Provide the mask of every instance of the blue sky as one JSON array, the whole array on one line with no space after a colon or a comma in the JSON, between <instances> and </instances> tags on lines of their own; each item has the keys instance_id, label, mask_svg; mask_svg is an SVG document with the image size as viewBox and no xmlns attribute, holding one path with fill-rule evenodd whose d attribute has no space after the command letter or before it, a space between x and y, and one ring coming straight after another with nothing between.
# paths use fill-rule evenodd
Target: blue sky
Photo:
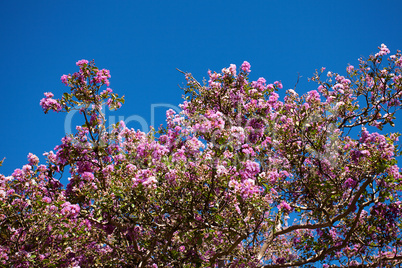
<instances>
[{"instance_id":1,"label":"blue sky","mask_svg":"<svg viewBox=\"0 0 402 268\"><path fill-rule=\"evenodd\" d=\"M0 8L0 56L1 95L0 100L0 159L7 157L0 173L7 174L26 163L26 156L30 152L42 157L43 152L53 150L65 133L66 115L53 113L45 115L38 104L44 92L52 91L58 98L67 88L60 81L60 75L77 71L75 61L82 59L95 60L97 67L111 69L111 89L126 97L126 103L119 112L106 114L111 118L137 119L148 125L153 121L158 125L163 122L167 104L177 106L181 101L182 90L178 87L185 82L183 75L175 68L190 72L199 80L206 76L209 69L218 71L232 63L238 66L245 60L250 61L252 68L251 78L255 80L262 76L269 82L281 79L285 90L294 86L299 72L302 77L298 89L303 92L316 89L316 85L305 82L316 70L324 66L329 70L343 73L348 63L357 65L357 58L375 53L379 44L384 43L394 52L402 48L401 17L402 1L364 1L275 1L271 0L259 1L149 1L0 1ZM128 127L140 128L144 126L132 120ZM151 107L161 105L154 110L155 116L151 117ZM79 123L78 116L73 121ZM395 129L401 131L401 126Z\"/></svg>"}]
</instances>

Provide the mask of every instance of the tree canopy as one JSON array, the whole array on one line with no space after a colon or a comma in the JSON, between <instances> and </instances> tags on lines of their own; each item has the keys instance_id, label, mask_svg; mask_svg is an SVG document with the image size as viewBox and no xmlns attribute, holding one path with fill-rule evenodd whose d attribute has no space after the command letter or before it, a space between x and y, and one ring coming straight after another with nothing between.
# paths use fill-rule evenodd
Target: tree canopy
<instances>
[{"instance_id":1,"label":"tree canopy","mask_svg":"<svg viewBox=\"0 0 402 268\"><path fill-rule=\"evenodd\" d=\"M54 150L46 153L47 164L39 164L39 157L29 153L27 164L13 172L11 176L0 175L0 263L8 267L351 267L394 267L402 263L401 204L402 177L396 158L399 154L397 133L379 134L386 124L395 126L395 113L401 108L402 92L402 57L399 51L392 55L385 45L381 45L377 54L359 60L359 66L348 65L344 74L318 70L312 78L318 87L300 96L295 89L284 90L281 82L268 83L263 77L255 81L249 81L250 65L247 61L238 68L233 64L219 72L208 71L208 82L200 83L189 73L185 73L186 80L185 93L180 114L168 109L166 113L166 126L146 133L127 128L122 121L109 128L102 110L103 104L115 111L125 102L109 86L110 70L97 68L93 61L81 60L76 63L80 71L61 77L61 81L70 89L57 100L49 91L39 103L44 111L68 112L77 109L82 114L83 125L77 126L74 134L65 136ZM64 188L58 179L67 172L70 182Z\"/></svg>"}]
</instances>

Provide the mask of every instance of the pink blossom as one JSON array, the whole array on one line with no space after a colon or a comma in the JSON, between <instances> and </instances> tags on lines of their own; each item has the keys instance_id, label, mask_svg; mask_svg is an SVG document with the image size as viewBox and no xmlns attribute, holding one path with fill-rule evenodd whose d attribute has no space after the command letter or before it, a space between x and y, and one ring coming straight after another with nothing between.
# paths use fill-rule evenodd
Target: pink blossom
<instances>
[{"instance_id":1,"label":"pink blossom","mask_svg":"<svg viewBox=\"0 0 402 268\"><path fill-rule=\"evenodd\" d=\"M83 59L76 62L77 67L78 66L82 66L85 65L89 63L88 60Z\"/></svg>"},{"instance_id":2,"label":"pink blossom","mask_svg":"<svg viewBox=\"0 0 402 268\"><path fill-rule=\"evenodd\" d=\"M53 99L52 100L53 94L49 92L47 92L43 94L47 97L42 99L41 98L40 105L46 114L49 110L52 110L58 112L62 110L62 107L57 100Z\"/></svg>"},{"instance_id":3,"label":"pink blossom","mask_svg":"<svg viewBox=\"0 0 402 268\"><path fill-rule=\"evenodd\" d=\"M49 92L45 92L44 94L46 98L51 98L55 95L53 93Z\"/></svg>"},{"instance_id":4,"label":"pink blossom","mask_svg":"<svg viewBox=\"0 0 402 268\"><path fill-rule=\"evenodd\" d=\"M68 75L62 75L61 78L62 83L66 85L68 84L68 79L69 79L72 77Z\"/></svg>"},{"instance_id":5,"label":"pink blossom","mask_svg":"<svg viewBox=\"0 0 402 268\"><path fill-rule=\"evenodd\" d=\"M84 172L82 175L82 179L86 181L91 182L94 180L94 174L90 172Z\"/></svg>"},{"instance_id":6,"label":"pink blossom","mask_svg":"<svg viewBox=\"0 0 402 268\"><path fill-rule=\"evenodd\" d=\"M234 76L236 76L236 65L234 64L230 64L230 67L228 68L230 73Z\"/></svg>"},{"instance_id":7,"label":"pink blossom","mask_svg":"<svg viewBox=\"0 0 402 268\"><path fill-rule=\"evenodd\" d=\"M276 207L280 210L282 210L286 212L291 212L292 210L291 206L287 203L288 202L283 201Z\"/></svg>"},{"instance_id":8,"label":"pink blossom","mask_svg":"<svg viewBox=\"0 0 402 268\"><path fill-rule=\"evenodd\" d=\"M268 174L269 181L273 184L275 184L279 178L280 177L278 172L276 171L278 170L273 170L275 171L269 171Z\"/></svg>"},{"instance_id":9,"label":"pink blossom","mask_svg":"<svg viewBox=\"0 0 402 268\"><path fill-rule=\"evenodd\" d=\"M249 62L245 61L244 61L241 66L241 70L247 73L251 72L251 69L250 71L251 66Z\"/></svg>"},{"instance_id":10,"label":"pink blossom","mask_svg":"<svg viewBox=\"0 0 402 268\"><path fill-rule=\"evenodd\" d=\"M251 85L255 88L259 90L257 91L264 91L266 88L266 84L265 86L266 80L262 77L260 77L257 81L253 81Z\"/></svg>"},{"instance_id":11,"label":"pink blossom","mask_svg":"<svg viewBox=\"0 0 402 268\"><path fill-rule=\"evenodd\" d=\"M346 69L348 73L350 73L354 70L354 66L353 65L349 65Z\"/></svg>"},{"instance_id":12,"label":"pink blossom","mask_svg":"<svg viewBox=\"0 0 402 268\"><path fill-rule=\"evenodd\" d=\"M379 46L380 51L374 55L377 56L375 57L386 55L390 53L390 51L385 44L381 44L380 48Z\"/></svg>"},{"instance_id":13,"label":"pink blossom","mask_svg":"<svg viewBox=\"0 0 402 268\"><path fill-rule=\"evenodd\" d=\"M320 102L320 95L316 90L312 90L307 93L308 94L307 97L307 101L310 103L315 103Z\"/></svg>"},{"instance_id":14,"label":"pink blossom","mask_svg":"<svg viewBox=\"0 0 402 268\"><path fill-rule=\"evenodd\" d=\"M274 85L276 85L277 88L282 89L283 87L282 83L280 81L276 81L275 80Z\"/></svg>"},{"instance_id":15,"label":"pink blossom","mask_svg":"<svg viewBox=\"0 0 402 268\"><path fill-rule=\"evenodd\" d=\"M344 186L346 188L352 188L357 184L356 181L355 181L351 178L349 178L345 181Z\"/></svg>"},{"instance_id":16,"label":"pink blossom","mask_svg":"<svg viewBox=\"0 0 402 268\"><path fill-rule=\"evenodd\" d=\"M33 166L38 164L39 162L39 158L35 155L31 153L29 153L28 156L28 160L30 164L31 165Z\"/></svg>"},{"instance_id":17,"label":"pink blossom","mask_svg":"<svg viewBox=\"0 0 402 268\"><path fill-rule=\"evenodd\" d=\"M42 201L49 204L51 203L51 199L48 197L46 196L42 198Z\"/></svg>"}]
</instances>

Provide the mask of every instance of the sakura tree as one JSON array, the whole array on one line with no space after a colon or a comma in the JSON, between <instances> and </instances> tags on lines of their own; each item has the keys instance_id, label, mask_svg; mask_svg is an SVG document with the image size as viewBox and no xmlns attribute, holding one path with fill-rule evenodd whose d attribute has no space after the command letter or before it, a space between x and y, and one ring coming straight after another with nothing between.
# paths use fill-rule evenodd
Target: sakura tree
<instances>
[{"instance_id":1,"label":"sakura tree","mask_svg":"<svg viewBox=\"0 0 402 268\"><path fill-rule=\"evenodd\" d=\"M395 113L401 108L402 92L402 56L399 52L386 58L390 51L382 44L378 52L367 59L359 59L359 67L347 66L345 75L319 70L311 80L317 82L317 89L300 96L295 89L284 90L281 82L267 83L265 78L249 81L250 63L244 62L238 70L233 64L219 72L208 71L209 81L202 85L188 73L181 113L167 110L166 126L146 133L127 128L122 121L109 129L101 106L117 109L125 102L109 86L110 71L96 68L94 62L78 60L79 71L71 75L63 75L61 80L70 89L58 99L48 92L40 103L44 111L68 112L76 109L82 114L83 125L77 126L75 134L65 136L54 151L45 153L48 163L40 165L37 155L28 154L28 163L9 176L0 175L0 262L7 267L350 267L394 267L402 263L401 204L402 177L396 158L399 154L397 133L379 134L385 125L395 126ZM67 174L70 182L64 188L59 179Z\"/></svg>"}]
</instances>

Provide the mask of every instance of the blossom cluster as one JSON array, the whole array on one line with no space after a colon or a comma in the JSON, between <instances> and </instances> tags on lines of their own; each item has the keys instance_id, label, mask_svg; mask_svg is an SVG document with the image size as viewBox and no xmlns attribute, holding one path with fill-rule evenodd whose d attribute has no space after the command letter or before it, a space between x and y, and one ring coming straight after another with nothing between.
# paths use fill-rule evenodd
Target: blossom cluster
<instances>
[{"instance_id":1,"label":"blossom cluster","mask_svg":"<svg viewBox=\"0 0 402 268\"><path fill-rule=\"evenodd\" d=\"M106 103L110 109L118 109L124 101L110 87L110 70L96 68L94 61L81 60L77 62L78 72L62 76L60 81L70 89L58 100L50 92L39 103L45 112L79 110L85 122L73 134L65 136L52 152L45 152L46 165L40 164L37 155L29 154L25 165L8 176L0 175L0 264L12 267L252 267L308 267L313 264L322 267L378 266L391 267L400 264L402 203L401 196L402 174L396 162L398 133L383 134L371 130L375 127L381 131L386 124L394 125L395 117L402 99L401 56L399 52L389 57L388 66L381 60L391 52L382 44L378 52L366 60L360 59L359 66L348 65L345 75L329 72L322 78L323 68L311 79L319 84L302 95L294 89L284 90L281 81L268 82L263 78L250 81L251 65L246 61L238 68L233 64L219 72L209 71L207 81L203 86L188 73L181 113L166 111L166 126L146 133L128 128L121 121L108 130L101 106ZM58 180L63 176L69 176L69 182L64 188ZM358 138L348 133L360 133Z\"/></svg>"}]
</instances>

